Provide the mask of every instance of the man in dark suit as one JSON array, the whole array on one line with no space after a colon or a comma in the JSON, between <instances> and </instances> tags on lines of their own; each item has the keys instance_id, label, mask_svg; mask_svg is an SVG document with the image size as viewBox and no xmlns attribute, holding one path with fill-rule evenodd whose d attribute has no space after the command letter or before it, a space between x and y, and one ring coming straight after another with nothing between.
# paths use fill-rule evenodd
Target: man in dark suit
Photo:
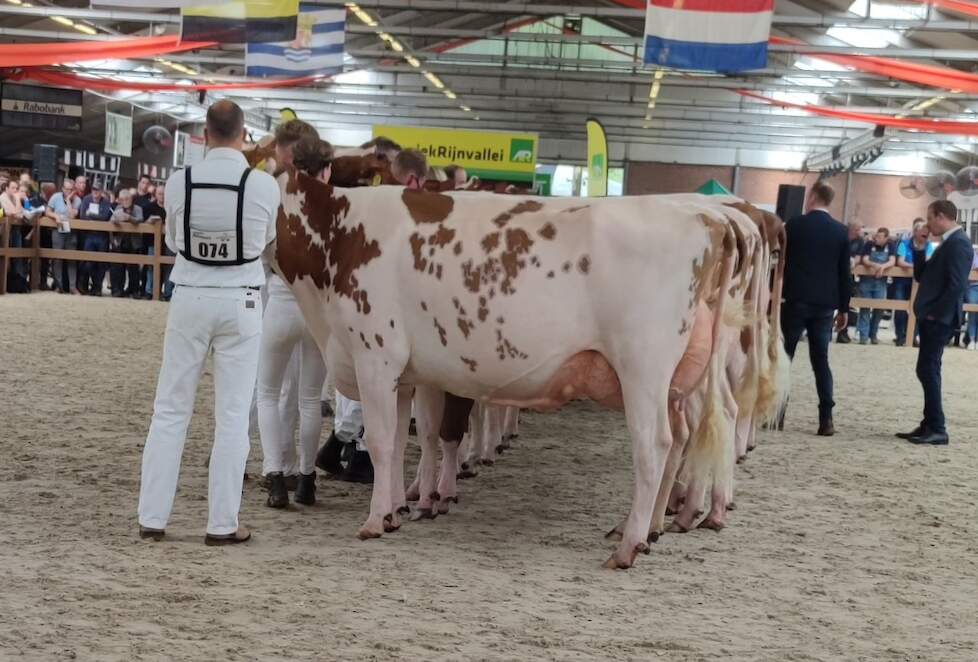
<instances>
[{"instance_id":1,"label":"man in dark suit","mask_svg":"<svg viewBox=\"0 0 978 662\"><path fill-rule=\"evenodd\" d=\"M814 371L819 401L819 436L834 435L833 411L833 379L828 358L828 351L832 336L834 313L836 330L846 328L850 296L850 261L847 227L832 218L827 209L834 198L834 189L824 182L818 182L812 188L806 201L806 214L789 220L786 225L787 240L782 317L786 353L792 358L802 333L807 331L810 359Z\"/></svg>"},{"instance_id":2,"label":"man in dark suit","mask_svg":"<svg viewBox=\"0 0 978 662\"><path fill-rule=\"evenodd\" d=\"M914 249L913 256L914 277L919 283L914 308L920 330L920 346L916 368L916 373L924 392L924 418L913 432L896 435L915 444L930 445L947 445L949 440L942 405L941 382L941 367L944 348L961 322L961 301L966 289L974 255L974 251L970 241L957 221L957 208L949 201L935 201L928 207L927 222L932 238L940 239L941 243L928 260L924 249Z\"/></svg>"}]
</instances>

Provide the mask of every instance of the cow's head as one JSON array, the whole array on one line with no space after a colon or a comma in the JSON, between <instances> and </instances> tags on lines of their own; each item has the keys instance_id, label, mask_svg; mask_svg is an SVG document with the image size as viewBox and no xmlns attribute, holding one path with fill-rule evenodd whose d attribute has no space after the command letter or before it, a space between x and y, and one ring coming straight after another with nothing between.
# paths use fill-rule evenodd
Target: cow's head
<instances>
[{"instance_id":1,"label":"cow's head","mask_svg":"<svg viewBox=\"0 0 978 662\"><path fill-rule=\"evenodd\" d=\"M351 188L381 184L392 184L396 183L390 171L389 163L384 159L372 154L360 156L343 156L333 159L331 182L336 186L344 188Z\"/></svg>"}]
</instances>

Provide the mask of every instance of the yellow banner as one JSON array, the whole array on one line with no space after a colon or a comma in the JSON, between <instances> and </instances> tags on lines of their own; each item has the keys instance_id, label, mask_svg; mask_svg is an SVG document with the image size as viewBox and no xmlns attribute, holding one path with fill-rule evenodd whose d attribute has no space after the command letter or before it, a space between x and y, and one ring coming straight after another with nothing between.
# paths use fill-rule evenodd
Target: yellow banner
<instances>
[{"instance_id":1,"label":"yellow banner","mask_svg":"<svg viewBox=\"0 0 978 662\"><path fill-rule=\"evenodd\" d=\"M474 175L484 179L520 182L533 182L538 148L538 138L536 134L462 130L395 126L374 126L373 137L386 137L401 145L405 149L416 149L426 154L430 166L458 165L464 167L470 176Z\"/></svg>"},{"instance_id":2,"label":"yellow banner","mask_svg":"<svg viewBox=\"0 0 978 662\"><path fill-rule=\"evenodd\" d=\"M586 125L587 129L588 153L588 172L587 197L603 197L607 195L608 175L608 166L607 141L604 129L600 122L595 119L588 119Z\"/></svg>"}]
</instances>

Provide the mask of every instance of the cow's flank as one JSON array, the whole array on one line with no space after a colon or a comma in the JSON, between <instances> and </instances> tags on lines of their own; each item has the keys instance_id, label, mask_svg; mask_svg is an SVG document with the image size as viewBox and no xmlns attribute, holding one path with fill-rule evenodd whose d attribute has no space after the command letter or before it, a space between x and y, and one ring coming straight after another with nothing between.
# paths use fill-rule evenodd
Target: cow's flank
<instances>
[{"instance_id":1,"label":"cow's flank","mask_svg":"<svg viewBox=\"0 0 978 662\"><path fill-rule=\"evenodd\" d=\"M440 194L405 189L402 195L402 199L411 217L416 224L441 223L450 215L454 207L454 201L452 197Z\"/></svg>"}]
</instances>

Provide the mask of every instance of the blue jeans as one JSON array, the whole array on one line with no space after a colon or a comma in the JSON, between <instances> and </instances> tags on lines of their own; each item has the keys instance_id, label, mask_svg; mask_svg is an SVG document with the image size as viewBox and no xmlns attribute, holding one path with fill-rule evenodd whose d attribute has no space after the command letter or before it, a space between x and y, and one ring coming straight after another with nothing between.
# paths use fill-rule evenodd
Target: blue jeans
<instances>
[{"instance_id":1,"label":"blue jeans","mask_svg":"<svg viewBox=\"0 0 978 662\"><path fill-rule=\"evenodd\" d=\"M898 300L909 301L912 287L912 278L895 278L892 287L892 293L891 298ZM905 311L894 311L894 321L897 344L902 345L906 343L906 339L909 313ZM919 335L919 323L915 331L915 340Z\"/></svg>"},{"instance_id":2,"label":"blue jeans","mask_svg":"<svg viewBox=\"0 0 978 662\"><path fill-rule=\"evenodd\" d=\"M807 331L810 360L814 372L819 402L819 417L821 421L831 418L834 405L833 396L833 378L829 364L828 351L832 336L833 324L833 309L813 306L806 304L788 301L782 307L782 323L786 353L793 359L797 345L803 332Z\"/></svg>"},{"instance_id":3,"label":"blue jeans","mask_svg":"<svg viewBox=\"0 0 978 662\"><path fill-rule=\"evenodd\" d=\"M978 313L967 313L967 329L970 342L978 342ZM966 302L970 304L978 304L978 283L970 283L966 292Z\"/></svg>"},{"instance_id":4,"label":"blue jeans","mask_svg":"<svg viewBox=\"0 0 978 662\"><path fill-rule=\"evenodd\" d=\"M882 310L873 310L866 308L860 308L857 325L861 344L871 339L876 339L879 325L883 312ZM859 292L861 297L881 300L886 298L886 280L882 279L863 277L859 283Z\"/></svg>"},{"instance_id":5,"label":"blue jeans","mask_svg":"<svg viewBox=\"0 0 978 662\"><path fill-rule=\"evenodd\" d=\"M916 368L916 373L924 392L924 416L920 426L932 432L941 433L946 432L946 423L942 406L941 381L942 354L953 333L952 327L931 320L920 320L920 348Z\"/></svg>"},{"instance_id":6,"label":"blue jeans","mask_svg":"<svg viewBox=\"0 0 978 662\"><path fill-rule=\"evenodd\" d=\"M168 298L172 297L172 293L175 285L169 279L169 275L173 265L161 265L161 276L163 280L163 284L161 290L161 296ZM153 289L153 270L151 266L147 266L145 294L151 297ZM147 248L147 255L151 256L155 255L155 248L151 246ZM164 254L168 254L168 250L164 249Z\"/></svg>"},{"instance_id":7,"label":"blue jeans","mask_svg":"<svg viewBox=\"0 0 978 662\"><path fill-rule=\"evenodd\" d=\"M12 248L24 248L24 237L29 228L25 226L18 226L10 225L9 246ZM28 260L21 258L17 258L10 261L14 272L20 276L26 281L28 277Z\"/></svg>"}]
</instances>

